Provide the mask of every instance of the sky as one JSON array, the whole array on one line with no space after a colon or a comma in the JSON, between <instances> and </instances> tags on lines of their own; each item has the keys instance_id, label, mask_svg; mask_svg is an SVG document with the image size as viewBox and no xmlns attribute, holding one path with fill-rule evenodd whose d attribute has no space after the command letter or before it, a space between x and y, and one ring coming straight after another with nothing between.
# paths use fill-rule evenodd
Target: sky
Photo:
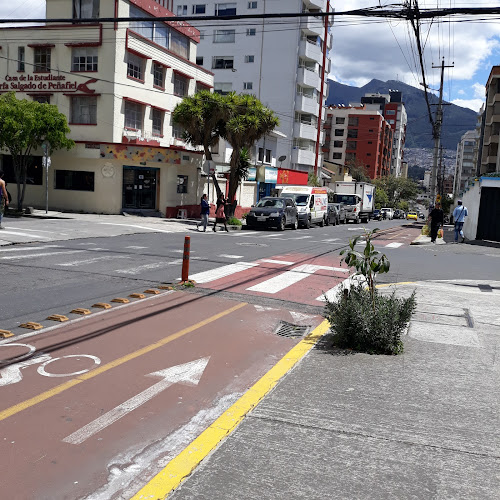
<instances>
[{"instance_id":1,"label":"sky","mask_svg":"<svg viewBox=\"0 0 500 500\"><path fill-rule=\"evenodd\" d=\"M439 89L440 71L431 66L440 66L443 56L446 64L454 66L445 70L444 99L457 105L478 111L484 101L485 87L492 66L500 64L500 20L481 20L474 16L461 16L458 22L449 22L448 17L422 22L426 81L431 89ZM410 25L406 21L362 18L349 18L337 16L332 30L333 44L331 53L332 67L330 78L346 85L362 86L374 78L384 81L398 80L421 89L422 77L417 55L415 37ZM0 5L0 18L30 18L45 17L45 0L1 0ZM500 7L500 0L419 0L419 8L484 7ZM332 0L331 5L338 12L354 9L395 4L394 0Z\"/></svg>"}]
</instances>

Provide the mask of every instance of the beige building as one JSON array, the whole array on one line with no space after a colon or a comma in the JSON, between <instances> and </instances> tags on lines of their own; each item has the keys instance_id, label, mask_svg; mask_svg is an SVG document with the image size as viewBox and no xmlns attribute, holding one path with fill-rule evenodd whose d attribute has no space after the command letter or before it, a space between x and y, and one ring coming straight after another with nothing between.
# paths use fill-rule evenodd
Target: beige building
<instances>
[{"instance_id":1,"label":"beige building","mask_svg":"<svg viewBox=\"0 0 500 500\"><path fill-rule=\"evenodd\" d=\"M213 74L195 63L199 32L187 23L155 21L155 17L173 16L161 0L78 0L46 0L46 18L74 19L76 23L0 29L0 92L15 91L17 99L31 99L56 105L67 118L76 147L69 151L58 151L53 154L49 171L49 205L51 209L109 213L156 211L168 216L175 216L180 206L188 209L197 207L205 180L200 176L204 155L187 147L181 139L182 131L172 123L171 112L184 96L194 94L198 88L213 88ZM42 152L38 151L29 170L25 205L45 206L45 177L42 173ZM108 18L115 17L150 17L150 21L123 23L100 23L81 25L77 23L79 18ZM12 178L12 160L8 154L2 154L2 162L13 198L16 190Z\"/></svg>"}]
</instances>

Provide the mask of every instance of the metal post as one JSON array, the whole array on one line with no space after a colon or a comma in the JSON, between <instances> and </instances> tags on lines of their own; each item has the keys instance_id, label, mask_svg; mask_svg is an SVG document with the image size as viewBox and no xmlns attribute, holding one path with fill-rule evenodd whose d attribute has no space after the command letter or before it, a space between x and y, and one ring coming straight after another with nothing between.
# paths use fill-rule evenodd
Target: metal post
<instances>
[{"instance_id":1,"label":"metal post","mask_svg":"<svg viewBox=\"0 0 500 500\"><path fill-rule=\"evenodd\" d=\"M184 249L182 267L181 280L183 283L188 282L189 270L190 247L190 236L185 236Z\"/></svg>"},{"instance_id":2,"label":"metal post","mask_svg":"<svg viewBox=\"0 0 500 500\"><path fill-rule=\"evenodd\" d=\"M48 173L49 165L48 161L49 147L50 145L48 141L44 141L42 144L42 148L44 152L44 164L46 172L45 180L46 188L46 208L46 215L48 212L48 180L49 178Z\"/></svg>"}]
</instances>

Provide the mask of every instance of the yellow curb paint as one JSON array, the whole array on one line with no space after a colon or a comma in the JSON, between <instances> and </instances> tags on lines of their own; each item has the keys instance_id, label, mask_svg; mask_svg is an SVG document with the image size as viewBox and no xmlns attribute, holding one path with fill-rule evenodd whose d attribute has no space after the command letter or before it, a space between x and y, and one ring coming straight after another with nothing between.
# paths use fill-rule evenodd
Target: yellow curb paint
<instances>
[{"instance_id":1,"label":"yellow curb paint","mask_svg":"<svg viewBox=\"0 0 500 500\"><path fill-rule=\"evenodd\" d=\"M417 282L399 282L397 283L393 283L376 285L376 288L384 288L392 286L403 285L414 284Z\"/></svg>"},{"instance_id":2,"label":"yellow curb paint","mask_svg":"<svg viewBox=\"0 0 500 500\"><path fill-rule=\"evenodd\" d=\"M329 329L329 324L326 319L312 332L294 347L272 368L258 381L236 402L194 440L130 500L155 500L164 498L179 486L184 479L188 477L206 456L214 450L221 440L228 436L239 424L243 419L276 385L314 346L317 342Z\"/></svg>"},{"instance_id":3,"label":"yellow curb paint","mask_svg":"<svg viewBox=\"0 0 500 500\"><path fill-rule=\"evenodd\" d=\"M54 388L18 404L8 408L0 412L0 421L5 419L52 397L59 394L84 381L89 380L109 370L161 347L187 334L197 330L247 305L246 303L240 303L232 307L213 316L191 326L183 329L159 341L120 358L57 386Z\"/></svg>"}]
</instances>

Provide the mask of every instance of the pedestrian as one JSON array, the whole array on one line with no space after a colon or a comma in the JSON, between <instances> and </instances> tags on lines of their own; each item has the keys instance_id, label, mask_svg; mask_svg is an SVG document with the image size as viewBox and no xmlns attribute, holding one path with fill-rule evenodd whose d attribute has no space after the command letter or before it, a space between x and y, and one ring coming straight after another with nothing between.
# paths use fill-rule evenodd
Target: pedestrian
<instances>
[{"instance_id":1,"label":"pedestrian","mask_svg":"<svg viewBox=\"0 0 500 500\"><path fill-rule=\"evenodd\" d=\"M465 240L463 229L465 218L468 214L467 208L462 204L462 200L458 200L457 205L453 211L454 229L454 235L455 243L458 243L458 239L460 234L462 244Z\"/></svg>"},{"instance_id":2,"label":"pedestrian","mask_svg":"<svg viewBox=\"0 0 500 500\"><path fill-rule=\"evenodd\" d=\"M201 198L200 208L201 210L201 219L199 223L197 225L197 229L199 230L200 223L203 227L203 232L206 232L208 221L209 216L210 206L207 200L207 194L203 194Z\"/></svg>"},{"instance_id":3,"label":"pedestrian","mask_svg":"<svg viewBox=\"0 0 500 500\"><path fill-rule=\"evenodd\" d=\"M441 208L440 203L436 203L435 208L429 213L430 230L431 242L435 244L439 228L443 228L444 218L444 214Z\"/></svg>"},{"instance_id":4,"label":"pedestrian","mask_svg":"<svg viewBox=\"0 0 500 500\"><path fill-rule=\"evenodd\" d=\"M225 228L226 232L229 232L226 221L225 210L226 201L221 193L217 200L216 211L215 215L216 219L214 224L213 231L216 232L216 227L217 223L223 223Z\"/></svg>"},{"instance_id":5,"label":"pedestrian","mask_svg":"<svg viewBox=\"0 0 500 500\"><path fill-rule=\"evenodd\" d=\"M5 209L9 204L9 197L6 188L6 184L4 180L3 179L4 173L1 169L0 172L0 230L5 228L2 225L2 220L4 213Z\"/></svg>"}]
</instances>

